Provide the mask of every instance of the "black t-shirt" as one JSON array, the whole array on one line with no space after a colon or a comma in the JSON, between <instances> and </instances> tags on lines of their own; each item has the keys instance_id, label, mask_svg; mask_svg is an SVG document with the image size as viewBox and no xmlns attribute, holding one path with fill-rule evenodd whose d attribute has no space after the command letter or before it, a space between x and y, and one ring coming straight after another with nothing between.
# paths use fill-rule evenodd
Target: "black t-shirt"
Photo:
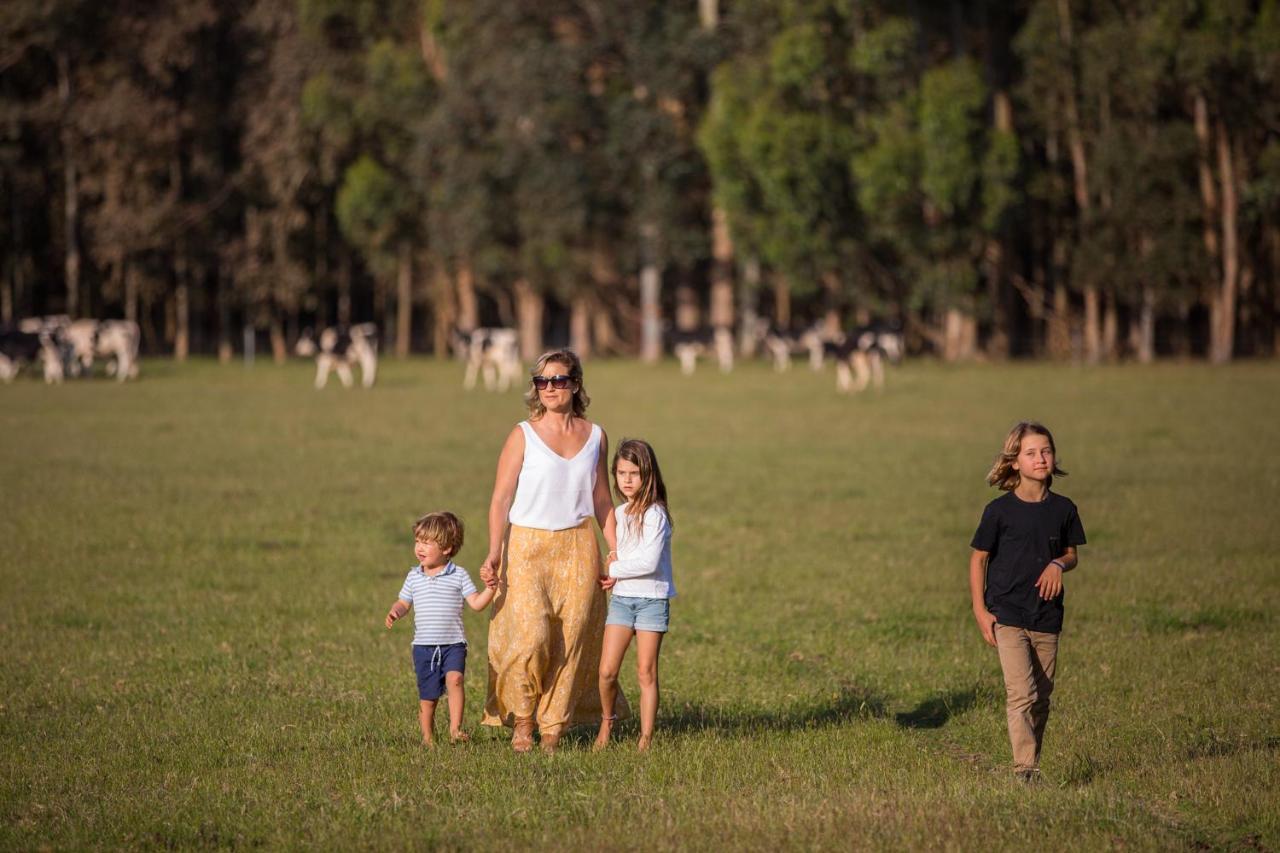
<instances>
[{"instance_id":1,"label":"black t-shirt","mask_svg":"<svg viewBox=\"0 0 1280 853\"><path fill-rule=\"evenodd\" d=\"M1070 499L1052 492L1041 503L1024 502L1011 491L987 504L970 546L989 553L986 579L985 604L1001 624L1042 632L1059 633L1062 627L1064 593L1049 601L1041 599L1035 584L1050 561L1063 555L1068 546L1085 544L1086 538L1076 507Z\"/></svg>"}]
</instances>

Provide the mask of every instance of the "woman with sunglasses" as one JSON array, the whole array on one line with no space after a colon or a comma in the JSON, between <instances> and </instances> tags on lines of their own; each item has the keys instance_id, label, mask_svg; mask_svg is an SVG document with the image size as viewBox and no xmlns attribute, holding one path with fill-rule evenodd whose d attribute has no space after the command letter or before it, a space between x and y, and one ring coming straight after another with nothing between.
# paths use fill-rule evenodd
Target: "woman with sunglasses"
<instances>
[{"instance_id":1,"label":"woman with sunglasses","mask_svg":"<svg viewBox=\"0 0 1280 853\"><path fill-rule=\"evenodd\" d=\"M604 431L584 417L590 400L584 389L581 362L569 349L544 353L534 366L525 400L530 417L511 430L500 454L489 513L489 553L480 569L481 579L498 590L491 616L488 647L489 679L484 725L513 727L512 748L519 753L531 750L535 725L540 732L542 750L554 753L563 731L571 725L598 722L602 714L596 682L608 605L599 583L603 570L592 521L599 525L610 548L616 547L614 516L607 475L608 442ZM621 696L614 713L630 715L625 699Z\"/></svg>"}]
</instances>

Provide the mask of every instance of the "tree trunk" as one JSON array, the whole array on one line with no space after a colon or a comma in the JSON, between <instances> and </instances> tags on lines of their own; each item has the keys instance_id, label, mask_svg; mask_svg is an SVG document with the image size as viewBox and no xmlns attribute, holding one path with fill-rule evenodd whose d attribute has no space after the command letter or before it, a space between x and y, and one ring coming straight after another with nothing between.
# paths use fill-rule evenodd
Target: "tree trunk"
<instances>
[{"instance_id":1,"label":"tree trunk","mask_svg":"<svg viewBox=\"0 0 1280 853\"><path fill-rule=\"evenodd\" d=\"M274 364L284 364L287 359L287 346L279 307L273 307L270 312L269 327L269 336Z\"/></svg>"},{"instance_id":2,"label":"tree trunk","mask_svg":"<svg viewBox=\"0 0 1280 853\"><path fill-rule=\"evenodd\" d=\"M739 335L739 348L743 356L750 356L755 353L758 340L757 336L759 287L761 278L761 268L759 260L754 257L748 257L743 264L739 300L741 307L741 325Z\"/></svg>"},{"instance_id":3,"label":"tree trunk","mask_svg":"<svg viewBox=\"0 0 1280 853\"><path fill-rule=\"evenodd\" d=\"M1235 322L1240 265L1238 231L1238 196L1236 184L1236 173L1229 132L1225 120L1219 118L1216 135L1221 192L1222 268L1221 286L1211 302L1210 337L1209 355L1211 363L1222 364L1231 361L1234 353Z\"/></svg>"},{"instance_id":4,"label":"tree trunk","mask_svg":"<svg viewBox=\"0 0 1280 853\"><path fill-rule=\"evenodd\" d=\"M719 17L719 0L698 0L699 14L701 27L708 32L712 31L717 28Z\"/></svg>"},{"instance_id":5,"label":"tree trunk","mask_svg":"<svg viewBox=\"0 0 1280 853\"><path fill-rule=\"evenodd\" d=\"M791 328L791 288L789 279L784 273L776 273L773 277L774 305L774 319L777 326L784 331Z\"/></svg>"},{"instance_id":6,"label":"tree trunk","mask_svg":"<svg viewBox=\"0 0 1280 853\"><path fill-rule=\"evenodd\" d=\"M522 359L529 364L533 362L543 353L543 318L545 307L545 300L543 294L536 290L526 278L521 277L515 281L514 286L516 301L516 312L521 354Z\"/></svg>"},{"instance_id":7,"label":"tree trunk","mask_svg":"<svg viewBox=\"0 0 1280 853\"><path fill-rule=\"evenodd\" d=\"M431 273L431 284L435 297L433 301L434 315L432 340L433 355L439 359L447 358L450 351L452 335L455 325L465 330L456 315L455 299L459 294L459 290L450 279L446 267L442 261L430 265Z\"/></svg>"},{"instance_id":8,"label":"tree trunk","mask_svg":"<svg viewBox=\"0 0 1280 853\"><path fill-rule=\"evenodd\" d=\"M570 348L584 361L591 357L591 314L588 294L578 293L571 299L570 332Z\"/></svg>"},{"instance_id":9,"label":"tree trunk","mask_svg":"<svg viewBox=\"0 0 1280 853\"><path fill-rule=\"evenodd\" d=\"M958 307L951 307L944 314L943 345L943 357L946 362L953 363L972 359L976 350L976 320L972 313Z\"/></svg>"},{"instance_id":10,"label":"tree trunk","mask_svg":"<svg viewBox=\"0 0 1280 853\"><path fill-rule=\"evenodd\" d=\"M412 285L413 277L412 248L408 240L401 240L398 246L397 295L396 304L396 327L395 354L397 358L406 358L410 351L413 307L412 300Z\"/></svg>"},{"instance_id":11,"label":"tree trunk","mask_svg":"<svg viewBox=\"0 0 1280 853\"><path fill-rule=\"evenodd\" d=\"M1155 297L1152 285L1143 283L1137 323L1136 348L1137 359L1140 363L1148 364L1154 361L1155 353L1154 331L1155 327Z\"/></svg>"},{"instance_id":12,"label":"tree trunk","mask_svg":"<svg viewBox=\"0 0 1280 853\"><path fill-rule=\"evenodd\" d=\"M643 264L640 275L641 321L641 358L643 362L652 364L660 360L662 353L661 308L660 304L661 276L658 243L658 228L656 224L647 223L641 227L641 236Z\"/></svg>"},{"instance_id":13,"label":"tree trunk","mask_svg":"<svg viewBox=\"0 0 1280 853\"><path fill-rule=\"evenodd\" d=\"M591 320L594 348L597 355L613 354L618 352L620 345L617 332L609 309L594 298L591 305Z\"/></svg>"},{"instance_id":14,"label":"tree trunk","mask_svg":"<svg viewBox=\"0 0 1280 853\"><path fill-rule=\"evenodd\" d=\"M14 321L14 290L12 282L10 278L6 277L0 287L0 322L4 325L11 325ZM18 264L15 258L14 265Z\"/></svg>"},{"instance_id":15,"label":"tree trunk","mask_svg":"<svg viewBox=\"0 0 1280 853\"><path fill-rule=\"evenodd\" d=\"M78 227L79 209L77 164L72 125L71 104L72 97L70 63L67 52L63 50L57 54L59 100L62 111L61 141L63 150L64 172L64 262L66 313L75 319L80 309L79 298L81 259L78 241Z\"/></svg>"},{"instance_id":16,"label":"tree trunk","mask_svg":"<svg viewBox=\"0 0 1280 853\"><path fill-rule=\"evenodd\" d=\"M456 277L457 313L457 325L459 330L463 332L471 332L479 326L479 316L478 303L475 286L474 269L470 258L465 256L458 261Z\"/></svg>"},{"instance_id":17,"label":"tree trunk","mask_svg":"<svg viewBox=\"0 0 1280 853\"><path fill-rule=\"evenodd\" d=\"M344 244L340 250L340 260L338 276L337 315L339 325L348 326L352 323L352 291L353 287L352 250Z\"/></svg>"},{"instance_id":18,"label":"tree trunk","mask_svg":"<svg viewBox=\"0 0 1280 853\"><path fill-rule=\"evenodd\" d=\"M823 317L823 325L825 333L833 339L838 337L843 333L842 322L839 307L840 283L839 277L832 270L822 274L823 300L825 305Z\"/></svg>"},{"instance_id":19,"label":"tree trunk","mask_svg":"<svg viewBox=\"0 0 1280 853\"><path fill-rule=\"evenodd\" d=\"M126 262L126 266L124 274L124 311L125 319L135 322L139 322L139 289L137 275L136 264Z\"/></svg>"},{"instance_id":20,"label":"tree trunk","mask_svg":"<svg viewBox=\"0 0 1280 853\"><path fill-rule=\"evenodd\" d=\"M730 329L734 327L733 246L726 213L717 204L712 211L712 249L713 261L711 273L710 322L713 327Z\"/></svg>"},{"instance_id":21,"label":"tree trunk","mask_svg":"<svg viewBox=\"0 0 1280 853\"><path fill-rule=\"evenodd\" d=\"M230 284L227 279L225 270L220 263L217 270L215 299L218 318L217 329L217 347L218 359L221 364L229 364L233 357L233 346L231 340L231 323Z\"/></svg>"},{"instance_id":22,"label":"tree trunk","mask_svg":"<svg viewBox=\"0 0 1280 853\"><path fill-rule=\"evenodd\" d=\"M1108 290L1104 295L1101 342L1102 357L1109 361L1115 360L1118 356L1118 326L1119 322L1117 300L1115 294Z\"/></svg>"},{"instance_id":23,"label":"tree trunk","mask_svg":"<svg viewBox=\"0 0 1280 853\"><path fill-rule=\"evenodd\" d=\"M189 266L185 249L179 245L174 260L175 287L174 294L174 327L173 358L180 363L187 359L190 347L190 319Z\"/></svg>"}]
</instances>

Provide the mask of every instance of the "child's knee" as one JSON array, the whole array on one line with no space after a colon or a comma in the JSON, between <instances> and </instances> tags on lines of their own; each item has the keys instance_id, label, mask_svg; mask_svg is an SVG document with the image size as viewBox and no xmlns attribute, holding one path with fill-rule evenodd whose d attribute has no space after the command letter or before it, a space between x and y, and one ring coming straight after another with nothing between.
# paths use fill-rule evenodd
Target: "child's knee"
<instances>
[{"instance_id":1,"label":"child's knee","mask_svg":"<svg viewBox=\"0 0 1280 853\"><path fill-rule=\"evenodd\" d=\"M640 666L637 671L637 679L640 686L645 687L653 687L657 682L657 666L647 667Z\"/></svg>"},{"instance_id":2,"label":"child's knee","mask_svg":"<svg viewBox=\"0 0 1280 853\"><path fill-rule=\"evenodd\" d=\"M445 681L448 688L453 688L462 687L464 680L464 676L463 672L451 671L446 673Z\"/></svg>"},{"instance_id":3,"label":"child's knee","mask_svg":"<svg viewBox=\"0 0 1280 853\"><path fill-rule=\"evenodd\" d=\"M618 667L607 667L602 664L599 670L599 680L601 684L612 686L617 683L618 675Z\"/></svg>"}]
</instances>

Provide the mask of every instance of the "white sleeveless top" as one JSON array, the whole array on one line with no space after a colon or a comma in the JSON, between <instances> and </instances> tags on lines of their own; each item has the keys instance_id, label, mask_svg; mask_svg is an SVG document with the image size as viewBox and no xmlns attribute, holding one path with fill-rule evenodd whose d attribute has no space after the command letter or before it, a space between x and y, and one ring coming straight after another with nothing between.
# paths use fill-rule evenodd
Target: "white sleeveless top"
<instances>
[{"instance_id":1,"label":"white sleeveless top","mask_svg":"<svg viewBox=\"0 0 1280 853\"><path fill-rule=\"evenodd\" d=\"M593 496L600 450L601 428L593 423L588 441L574 457L567 459L554 452L538 435L528 422L519 423L525 437L525 450L514 499L508 517L510 523L519 526L553 531L577 527L584 520L594 516Z\"/></svg>"}]
</instances>

